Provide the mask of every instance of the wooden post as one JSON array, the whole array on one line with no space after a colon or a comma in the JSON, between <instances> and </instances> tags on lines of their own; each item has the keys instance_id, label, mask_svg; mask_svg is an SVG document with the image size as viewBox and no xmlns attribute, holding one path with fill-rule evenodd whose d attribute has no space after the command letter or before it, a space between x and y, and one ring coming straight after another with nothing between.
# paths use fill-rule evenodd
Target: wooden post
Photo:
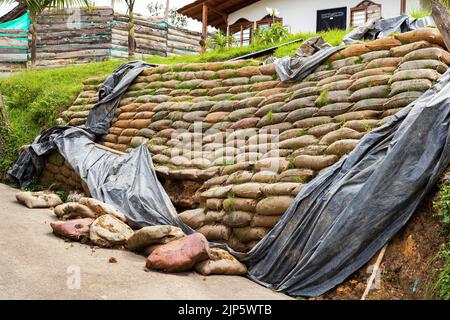
<instances>
[{"instance_id":1,"label":"wooden post","mask_svg":"<svg viewBox=\"0 0 450 320\"><path fill-rule=\"evenodd\" d=\"M403 15L406 13L406 0L401 0L400 7L400 14Z\"/></svg>"},{"instance_id":2,"label":"wooden post","mask_svg":"<svg viewBox=\"0 0 450 320\"><path fill-rule=\"evenodd\" d=\"M231 45L230 40L229 42L230 37L229 39L230 35L230 28L228 24L228 20L227 22L226 35L228 40L227 41L227 46L230 47Z\"/></svg>"},{"instance_id":3,"label":"wooden post","mask_svg":"<svg viewBox=\"0 0 450 320\"><path fill-rule=\"evenodd\" d=\"M241 23L240 30L240 47L244 46L243 45L243 26Z\"/></svg>"},{"instance_id":4,"label":"wooden post","mask_svg":"<svg viewBox=\"0 0 450 320\"><path fill-rule=\"evenodd\" d=\"M444 6L437 0L431 0L433 1L432 6L432 17L435 21L436 25L440 32L443 38L443 40L448 50L450 51L450 14Z\"/></svg>"},{"instance_id":5,"label":"wooden post","mask_svg":"<svg viewBox=\"0 0 450 320\"><path fill-rule=\"evenodd\" d=\"M204 5L203 3L202 12L202 35L203 41L201 51L202 54L206 53L206 48L207 30L208 23L207 20L208 12L208 8L205 3Z\"/></svg>"}]
</instances>

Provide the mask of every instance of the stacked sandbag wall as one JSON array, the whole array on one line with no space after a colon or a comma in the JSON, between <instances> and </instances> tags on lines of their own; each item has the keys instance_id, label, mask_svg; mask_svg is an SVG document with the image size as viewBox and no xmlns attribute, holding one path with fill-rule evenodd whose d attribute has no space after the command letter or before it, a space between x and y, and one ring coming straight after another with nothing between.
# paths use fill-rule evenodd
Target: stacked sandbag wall
<instances>
[{"instance_id":1,"label":"stacked sandbag wall","mask_svg":"<svg viewBox=\"0 0 450 320\"><path fill-rule=\"evenodd\" d=\"M213 241L226 242L238 250L247 250L253 247L277 222L305 184L354 149L361 138L372 129L385 123L389 118L429 89L450 64L450 55L443 47L442 37L433 29L419 30L348 47L331 57L299 83L289 84L279 82L273 65L260 66L251 61L243 61L165 66L146 69L129 88L121 101L108 135L104 137L105 145L116 150L126 151L145 143L149 148L157 171L161 178L171 181L195 181L200 186L192 197L189 208L198 207L181 213L183 220ZM99 83L99 79L86 81L86 86L79 99L86 96ZM70 123L84 124L82 114L66 114ZM93 101L84 99L87 110Z\"/></svg>"}]
</instances>

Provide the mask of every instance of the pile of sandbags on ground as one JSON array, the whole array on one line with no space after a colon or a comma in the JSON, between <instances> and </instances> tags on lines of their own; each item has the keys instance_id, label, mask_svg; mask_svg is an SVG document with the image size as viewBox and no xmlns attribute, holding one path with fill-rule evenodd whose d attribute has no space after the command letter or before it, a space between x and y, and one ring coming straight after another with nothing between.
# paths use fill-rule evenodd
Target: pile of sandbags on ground
<instances>
[{"instance_id":1,"label":"pile of sandbags on ground","mask_svg":"<svg viewBox=\"0 0 450 320\"><path fill-rule=\"evenodd\" d=\"M128 89L120 103L108 135L104 136L105 146L124 151L145 143L151 152L157 173L165 179L177 181L195 181L201 185L194 199L200 208L180 214L185 222L212 241L226 242L237 250L249 250L275 225L303 185L353 150L364 135L372 129L382 125L393 115L421 95L447 70L450 60L439 32L432 28L425 28L364 43L349 46L332 56L299 83L281 83L272 64L261 66L249 61L180 64L146 69ZM89 80L78 100L88 103L86 91L91 90L98 79ZM83 118L70 116L70 121Z\"/></svg>"}]
</instances>

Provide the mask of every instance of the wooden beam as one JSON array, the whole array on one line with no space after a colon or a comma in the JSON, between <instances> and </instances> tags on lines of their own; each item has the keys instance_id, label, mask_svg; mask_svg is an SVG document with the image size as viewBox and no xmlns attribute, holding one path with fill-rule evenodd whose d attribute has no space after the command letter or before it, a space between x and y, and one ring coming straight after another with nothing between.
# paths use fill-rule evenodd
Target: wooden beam
<instances>
[{"instance_id":1,"label":"wooden beam","mask_svg":"<svg viewBox=\"0 0 450 320\"><path fill-rule=\"evenodd\" d=\"M442 4L437 0L431 0L433 1L432 6L432 17L434 20L438 29L440 32L443 38L443 40L448 50L450 51L450 14Z\"/></svg>"},{"instance_id":2,"label":"wooden beam","mask_svg":"<svg viewBox=\"0 0 450 320\"><path fill-rule=\"evenodd\" d=\"M244 46L243 45L243 25L241 25L240 28L240 47Z\"/></svg>"},{"instance_id":3,"label":"wooden beam","mask_svg":"<svg viewBox=\"0 0 450 320\"><path fill-rule=\"evenodd\" d=\"M406 0L401 0L400 3L400 14L402 15L406 13Z\"/></svg>"},{"instance_id":4,"label":"wooden beam","mask_svg":"<svg viewBox=\"0 0 450 320\"><path fill-rule=\"evenodd\" d=\"M201 51L202 54L206 53L206 49L207 31L208 23L207 19L208 15L208 8L205 3L204 5L203 3L202 20L202 41L203 39Z\"/></svg>"}]
</instances>

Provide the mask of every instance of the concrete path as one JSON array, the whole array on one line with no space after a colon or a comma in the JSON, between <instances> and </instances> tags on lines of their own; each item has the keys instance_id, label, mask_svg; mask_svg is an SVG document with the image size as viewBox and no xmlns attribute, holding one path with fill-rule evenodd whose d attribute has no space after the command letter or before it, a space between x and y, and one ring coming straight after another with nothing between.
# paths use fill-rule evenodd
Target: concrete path
<instances>
[{"instance_id":1,"label":"concrete path","mask_svg":"<svg viewBox=\"0 0 450 320\"><path fill-rule=\"evenodd\" d=\"M68 243L51 234L50 222L55 220L51 211L38 209L30 210L15 201L16 190L4 185L0 184L0 299L153 299L290 299L288 296L271 291L243 277L231 276L213 276L205 277L196 273L170 274L144 271L145 257L123 250L99 249L77 243ZM115 257L118 263L109 263L110 257Z\"/></svg>"}]
</instances>

